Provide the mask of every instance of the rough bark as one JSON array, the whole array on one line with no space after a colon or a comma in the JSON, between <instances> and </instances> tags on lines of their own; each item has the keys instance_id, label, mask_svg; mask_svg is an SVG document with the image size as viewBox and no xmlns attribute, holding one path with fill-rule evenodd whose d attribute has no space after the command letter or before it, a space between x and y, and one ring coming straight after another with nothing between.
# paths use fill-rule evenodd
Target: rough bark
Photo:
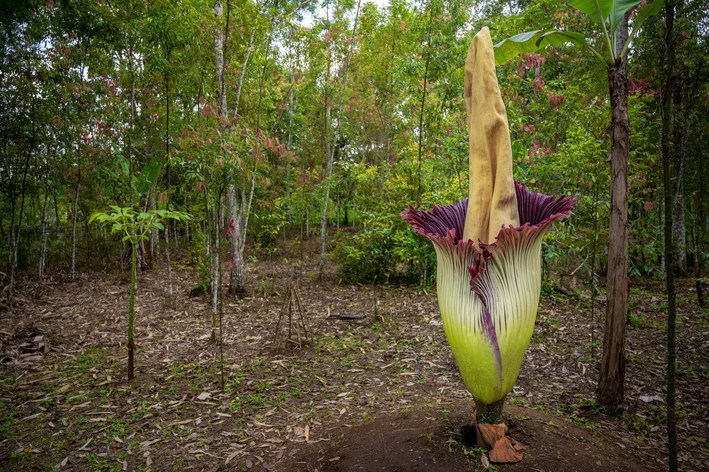
<instances>
[{"instance_id":1,"label":"rough bark","mask_svg":"<svg viewBox=\"0 0 709 472\"><path fill-rule=\"evenodd\" d=\"M621 58L608 69L608 80L611 103L612 120L611 125L612 140L611 157L611 199L609 233L607 284L607 308L602 359L597 397L599 402L611 411L617 411L624 399L625 353L624 348L626 316L628 293L628 169L629 147L628 92L627 78L623 72L623 59Z\"/></svg>"}]
</instances>

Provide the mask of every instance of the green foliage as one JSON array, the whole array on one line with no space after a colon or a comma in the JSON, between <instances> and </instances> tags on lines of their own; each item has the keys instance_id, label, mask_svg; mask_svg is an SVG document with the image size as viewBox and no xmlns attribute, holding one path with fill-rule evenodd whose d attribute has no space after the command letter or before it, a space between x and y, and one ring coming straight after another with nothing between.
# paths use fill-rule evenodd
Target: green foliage
<instances>
[{"instance_id":1,"label":"green foliage","mask_svg":"<svg viewBox=\"0 0 709 472\"><path fill-rule=\"evenodd\" d=\"M282 229L287 224L287 219L285 213L277 209L274 211L266 211L255 214L256 220L255 230L256 234L256 240L259 246L264 249L270 254L274 253L277 249L278 241L278 237Z\"/></svg>"},{"instance_id":2,"label":"green foliage","mask_svg":"<svg viewBox=\"0 0 709 472\"><path fill-rule=\"evenodd\" d=\"M159 160L153 159L146 164L141 171L135 178L133 182L135 192L140 195L146 195L157 180L159 175L161 164Z\"/></svg>"},{"instance_id":3,"label":"green foliage","mask_svg":"<svg viewBox=\"0 0 709 472\"><path fill-rule=\"evenodd\" d=\"M149 240L148 232L158 230L164 230L163 220L172 219L180 221L186 221L191 218L185 213L177 211L159 210L151 210L144 212L139 212L129 208L123 208L116 206L111 206L112 210L110 213L98 212L94 213L89 219L89 224L96 220L103 225L111 225L111 233L118 233L122 234L122 241L127 241L133 244L137 244L142 240Z\"/></svg>"},{"instance_id":4,"label":"green foliage","mask_svg":"<svg viewBox=\"0 0 709 472\"><path fill-rule=\"evenodd\" d=\"M664 0L657 0L651 4L644 6L635 18L633 29L620 54L616 47L616 31L625 14L641 2L641 0L570 0L570 6L588 15L591 20L601 25L603 37L605 41L607 59L592 46L589 38L580 33L571 31L563 31L552 28L521 33L499 42L495 47L495 57L497 65L504 64L520 54L533 52L549 47L558 47L569 42L578 48L586 48L608 65L614 64L617 58L625 55L630 43L638 33L642 25L648 17L657 14L665 4Z\"/></svg>"}]
</instances>

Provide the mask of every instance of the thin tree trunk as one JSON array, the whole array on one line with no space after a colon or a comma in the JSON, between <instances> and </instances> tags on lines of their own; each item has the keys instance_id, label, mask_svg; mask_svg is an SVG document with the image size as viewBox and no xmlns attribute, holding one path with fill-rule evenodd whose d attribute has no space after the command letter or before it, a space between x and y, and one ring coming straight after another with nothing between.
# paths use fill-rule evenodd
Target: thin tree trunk
<instances>
[{"instance_id":1,"label":"thin tree trunk","mask_svg":"<svg viewBox=\"0 0 709 472\"><path fill-rule=\"evenodd\" d=\"M41 215L41 240L40 253L38 265L38 277L42 278L44 274L46 255L47 241L49 226L49 214L48 203L50 199L49 188L47 189Z\"/></svg>"},{"instance_id":2,"label":"thin tree trunk","mask_svg":"<svg viewBox=\"0 0 709 472\"><path fill-rule=\"evenodd\" d=\"M151 269L155 263L156 266L159 252L159 231L156 229L150 231L150 255L148 264ZM156 198L157 186L157 180L149 191L148 197L146 201L146 210L156 210L157 208Z\"/></svg>"},{"instance_id":3,"label":"thin tree trunk","mask_svg":"<svg viewBox=\"0 0 709 472\"><path fill-rule=\"evenodd\" d=\"M56 185L53 181L52 187L54 208L55 218L54 225L55 223L55 235L59 235L60 225L60 219L58 209L57 194Z\"/></svg>"},{"instance_id":4,"label":"thin tree trunk","mask_svg":"<svg viewBox=\"0 0 709 472\"><path fill-rule=\"evenodd\" d=\"M335 128L334 136L330 152L327 161L325 176L325 196L324 194L321 222L321 253L319 267L319 271L321 278L323 274L326 256L327 213L333 162L339 136L340 123L342 116L342 111L346 97L349 68L355 41L356 30L360 12L361 0L358 0L357 8L351 36L347 60L344 66L345 72L342 93L337 116L337 121Z\"/></svg>"},{"instance_id":5,"label":"thin tree trunk","mask_svg":"<svg viewBox=\"0 0 709 472\"><path fill-rule=\"evenodd\" d=\"M666 55L666 81L662 93L663 115L661 144L662 152L664 201L665 215L664 221L666 276L668 303L667 314L668 318L667 341L667 423L669 466L670 472L678 471L676 420L675 413L675 397L676 351L675 345L676 331L676 302L674 282L675 267L673 263L674 256L672 235L673 209L672 186L670 170L670 134L672 115L672 93L674 89L675 71L675 40L674 27L675 3L669 1L665 6L665 14L666 34L665 39Z\"/></svg>"},{"instance_id":6,"label":"thin tree trunk","mask_svg":"<svg viewBox=\"0 0 709 472\"><path fill-rule=\"evenodd\" d=\"M220 203L220 197L217 198L217 213L215 216L215 227L213 259L214 261L212 277L214 281L214 288L212 292L212 302L213 324L213 330L217 330L218 299L218 293L220 289L219 285L220 281L217 273L220 271L220 256L219 252L220 248L220 232L218 214ZM216 332L213 331L212 338L216 341Z\"/></svg>"},{"instance_id":7,"label":"thin tree trunk","mask_svg":"<svg viewBox=\"0 0 709 472\"><path fill-rule=\"evenodd\" d=\"M19 216L16 226L14 223L14 200L12 205L13 217L13 221L11 225L9 235L12 240L12 252L10 258L10 279L8 287L8 301L12 303L15 274L18 263L18 251L21 234L21 230L24 211L24 206L26 190L26 181L31 157L34 151L35 130L34 125L34 114L33 112L32 129L32 137L30 147L26 156L21 189L21 198L19 212Z\"/></svg>"},{"instance_id":8,"label":"thin tree trunk","mask_svg":"<svg viewBox=\"0 0 709 472\"><path fill-rule=\"evenodd\" d=\"M686 136L685 121L685 109L682 79L675 74L673 86L673 115L672 144L673 148L672 165L673 176L671 189L672 197L672 228L675 270L678 277L685 277L687 273L686 234L684 198L684 182L683 175L684 169Z\"/></svg>"},{"instance_id":9,"label":"thin tree trunk","mask_svg":"<svg viewBox=\"0 0 709 472\"><path fill-rule=\"evenodd\" d=\"M433 12L429 10L429 28L427 42L427 53L425 65L423 88L422 92L420 114L419 118L418 143L417 176L417 189L416 204L417 208L420 207L421 201L422 187L421 176L422 170L424 125L424 117L427 89L428 74L430 65L431 29L433 18ZM430 1L429 3L429 9L432 8Z\"/></svg>"},{"instance_id":10,"label":"thin tree trunk","mask_svg":"<svg viewBox=\"0 0 709 472\"><path fill-rule=\"evenodd\" d=\"M78 202L80 190L81 182L81 168L79 167L78 177L76 186L74 203L73 208L72 238L71 266L71 277L73 281L75 277L76 244L76 231L78 211Z\"/></svg>"},{"instance_id":11,"label":"thin tree trunk","mask_svg":"<svg viewBox=\"0 0 709 472\"><path fill-rule=\"evenodd\" d=\"M132 210L135 204L134 198L135 200L133 185L133 168L134 164L133 159L133 137L135 125L135 116L136 112L135 101L135 74L133 66L133 43L128 41L127 34L126 35L125 41L127 44L129 69L131 76L130 107L130 122L129 133L127 139L127 152L129 163L129 181L130 203L130 207Z\"/></svg>"},{"instance_id":12,"label":"thin tree trunk","mask_svg":"<svg viewBox=\"0 0 709 472\"><path fill-rule=\"evenodd\" d=\"M611 411L617 411L624 399L625 353L624 349L627 302L629 289L628 280L628 167L629 145L628 94L627 78L623 72L623 59L619 58L608 70L608 81L611 100L612 123L611 176L611 200L609 234L607 287L607 309L604 336L604 341L599 383L597 395L599 402Z\"/></svg>"},{"instance_id":13,"label":"thin tree trunk","mask_svg":"<svg viewBox=\"0 0 709 472\"><path fill-rule=\"evenodd\" d=\"M189 250L190 240L190 229L189 220L185 220L185 240ZM188 213L189 213L188 200L188 194L189 194L186 190L184 193L184 211Z\"/></svg>"},{"instance_id":14,"label":"thin tree trunk","mask_svg":"<svg viewBox=\"0 0 709 472\"><path fill-rule=\"evenodd\" d=\"M289 105L289 122L287 142L287 148L290 152L292 149L292 134L294 114L294 73L295 61L292 61L290 69L290 76ZM291 172L292 164L290 156L287 161L286 178L285 186L286 216L289 223L292 221L291 196Z\"/></svg>"},{"instance_id":15,"label":"thin tree trunk","mask_svg":"<svg viewBox=\"0 0 709 472\"><path fill-rule=\"evenodd\" d=\"M205 213L207 220L207 255L209 259L210 267L210 295L216 295L216 281L214 276L215 272L215 251L212 245L212 234L213 230L212 225L212 216L210 212L207 188L204 188L204 195ZM216 341L216 321L217 307L213 296L211 311L211 340L212 342ZM218 234L215 238L218 238Z\"/></svg>"},{"instance_id":16,"label":"thin tree trunk","mask_svg":"<svg viewBox=\"0 0 709 472\"><path fill-rule=\"evenodd\" d=\"M422 171L423 149L424 125L425 108L429 67L430 63L431 33L431 28L433 20L432 2L429 2L429 23L427 43L427 55L425 65L423 89L421 99L421 104L419 120L419 125L417 171L417 183L416 206L418 209L421 205L422 187ZM419 275L421 289L425 288L426 282L424 257L422 257L422 238L417 237L417 251L419 254Z\"/></svg>"},{"instance_id":17,"label":"thin tree trunk","mask_svg":"<svg viewBox=\"0 0 709 472\"><path fill-rule=\"evenodd\" d=\"M255 31L252 31L250 38L249 43L244 61L242 67L240 75L237 89L237 93L235 101L234 112L234 117L238 116L238 113L243 82L246 71L246 69L252 49Z\"/></svg>"},{"instance_id":18,"label":"thin tree trunk","mask_svg":"<svg viewBox=\"0 0 709 472\"><path fill-rule=\"evenodd\" d=\"M237 205L236 190L236 185L230 181L226 193L226 212L229 223L228 231L230 258L229 283L228 294L243 296L246 290L245 285L245 265L243 258L242 240L245 236L244 222L245 192L242 185L242 193L241 205ZM244 61L242 65L234 108L234 117L238 116L242 86L252 48L255 31L252 31ZM229 10L228 8L225 34L228 39ZM227 113L226 102L224 112ZM260 110L258 119L260 120ZM226 49L226 42L224 48Z\"/></svg>"},{"instance_id":19,"label":"thin tree trunk","mask_svg":"<svg viewBox=\"0 0 709 472\"><path fill-rule=\"evenodd\" d=\"M165 207L169 212L170 206L170 152L169 127L170 123L169 80L169 73L165 72L165 100L166 108L165 145L165 153L167 162L166 167ZM167 268L167 282L168 304L172 307L174 306L173 297L173 287L169 241L169 219L166 219L164 224L165 246L165 252ZM168 48L167 55L168 64L169 62L171 53Z\"/></svg>"},{"instance_id":20,"label":"thin tree trunk","mask_svg":"<svg viewBox=\"0 0 709 472\"><path fill-rule=\"evenodd\" d=\"M696 207L692 217L692 229L691 233L693 246L693 261L695 272L695 285L698 303L703 309L705 305L702 284L700 279L701 277L701 263L699 255L699 249L697 229L697 222Z\"/></svg>"},{"instance_id":21,"label":"thin tree trunk","mask_svg":"<svg viewBox=\"0 0 709 472\"><path fill-rule=\"evenodd\" d=\"M129 305L128 334L128 341L127 345L128 351L128 371L127 378L130 383L134 378L134 353L135 349L134 338L135 297L136 293L137 265L137 250L135 244L131 244L131 281Z\"/></svg>"},{"instance_id":22,"label":"thin tree trunk","mask_svg":"<svg viewBox=\"0 0 709 472\"><path fill-rule=\"evenodd\" d=\"M272 40L272 36L269 35L264 59L264 63L259 83L259 98L257 108L256 133L256 152L254 156L253 167L250 182L250 187L248 199L246 199L245 187L247 179L244 177L241 193L241 207L239 217L235 223L233 231L237 251L232 256L232 268L234 272L234 284L230 286L230 293L242 295L246 293L246 280L245 275L246 271L244 254L246 242L250 212L252 205L255 188L255 179L258 168L258 155L260 151L262 106L264 90L264 84L266 75ZM273 24L276 17L271 17L271 30L273 30Z\"/></svg>"}]
</instances>

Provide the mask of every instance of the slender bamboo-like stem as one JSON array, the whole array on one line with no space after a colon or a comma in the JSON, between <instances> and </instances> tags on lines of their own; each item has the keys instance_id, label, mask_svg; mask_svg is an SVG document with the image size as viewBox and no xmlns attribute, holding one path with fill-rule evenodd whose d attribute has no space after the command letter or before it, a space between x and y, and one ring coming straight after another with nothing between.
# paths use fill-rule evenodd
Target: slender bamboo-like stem
<instances>
[{"instance_id":1,"label":"slender bamboo-like stem","mask_svg":"<svg viewBox=\"0 0 709 472\"><path fill-rule=\"evenodd\" d=\"M137 269L137 255L136 242L131 243L131 281L129 305L128 332L128 342L127 346L128 350L128 381L131 382L134 378L134 353L135 349L134 342L134 326L135 304Z\"/></svg>"},{"instance_id":2,"label":"slender bamboo-like stem","mask_svg":"<svg viewBox=\"0 0 709 472\"><path fill-rule=\"evenodd\" d=\"M594 183L594 198L593 202L594 220L594 236L591 263L591 341L591 359L595 358L595 324L596 292L597 290L595 276L595 268L598 239L598 192L598 185Z\"/></svg>"},{"instance_id":3,"label":"slender bamboo-like stem","mask_svg":"<svg viewBox=\"0 0 709 472\"><path fill-rule=\"evenodd\" d=\"M48 186L47 188L42 209L41 232L41 238L40 255L38 265L38 276L39 278L43 277L46 260L47 239L49 230L49 213L48 204L50 197Z\"/></svg>"},{"instance_id":4,"label":"slender bamboo-like stem","mask_svg":"<svg viewBox=\"0 0 709 472\"><path fill-rule=\"evenodd\" d=\"M81 182L81 168L79 167L76 189L75 190L75 196L73 208L72 238L71 265L71 275L72 281L75 277L75 271L76 249L76 232L78 209L78 202L80 190Z\"/></svg>"},{"instance_id":5,"label":"slender bamboo-like stem","mask_svg":"<svg viewBox=\"0 0 709 472\"><path fill-rule=\"evenodd\" d=\"M666 285L668 301L667 310L667 397L666 401L669 466L670 472L678 471L676 418L675 414L676 390L675 380L676 372L676 301L674 279L675 268L672 230L673 216L673 186L670 165L670 139L675 71L675 40L673 28L674 24L676 3L668 2L665 7L666 19L665 17L666 31L665 42L667 54L665 87L662 92L663 112L661 143L663 175L664 205L664 246L666 270Z\"/></svg>"},{"instance_id":6,"label":"slender bamboo-like stem","mask_svg":"<svg viewBox=\"0 0 709 472\"><path fill-rule=\"evenodd\" d=\"M220 361L220 382L222 391L225 391L225 365L224 360L223 337L223 295L222 272L221 266L217 266L218 274L218 278L219 310L219 339Z\"/></svg>"}]
</instances>

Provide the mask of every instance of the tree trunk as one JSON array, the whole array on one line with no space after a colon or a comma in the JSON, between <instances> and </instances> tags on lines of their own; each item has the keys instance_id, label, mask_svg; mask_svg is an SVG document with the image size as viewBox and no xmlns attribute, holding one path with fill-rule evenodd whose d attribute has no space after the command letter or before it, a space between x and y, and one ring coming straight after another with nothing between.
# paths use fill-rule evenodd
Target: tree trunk
<instances>
[{"instance_id":1,"label":"tree trunk","mask_svg":"<svg viewBox=\"0 0 709 472\"><path fill-rule=\"evenodd\" d=\"M672 185L669 190L672 194L672 218L672 230L674 254L674 260L676 275L684 278L687 274L686 233L684 199L684 181L683 176L685 156L686 131L685 126L685 111L681 79L675 75L672 96L673 101L672 146L672 168L673 174Z\"/></svg>"},{"instance_id":2,"label":"tree trunk","mask_svg":"<svg viewBox=\"0 0 709 472\"><path fill-rule=\"evenodd\" d=\"M244 77L245 75L246 69L252 49L254 37L254 32L252 31L250 38L249 43L239 78L239 84L238 84L234 110L234 116L237 117L239 108L240 99Z\"/></svg>"},{"instance_id":3,"label":"tree trunk","mask_svg":"<svg viewBox=\"0 0 709 472\"><path fill-rule=\"evenodd\" d=\"M150 231L150 252L147 258L148 262L148 265L152 270L153 264L157 264L157 260L159 252L159 230L155 229ZM157 208L156 200L157 184L157 180L149 191L148 197L146 203L147 210L156 210Z\"/></svg>"},{"instance_id":4,"label":"tree trunk","mask_svg":"<svg viewBox=\"0 0 709 472\"><path fill-rule=\"evenodd\" d=\"M128 370L127 377L129 382L134 379L134 353L135 349L134 340L134 325L135 303L136 288L137 268L137 250L135 244L131 244L131 280L129 304L128 333L128 341L127 345L128 351Z\"/></svg>"},{"instance_id":5,"label":"tree trunk","mask_svg":"<svg viewBox=\"0 0 709 472\"><path fill-rule=\"evenodd\" d=\"M19 212L19 216L16 226L14 223L14 215L15 209L14 207L16 200L13 195L12 208L12 220L9 235L12 241L10 257L10 281L7 289L8 302L12 302L15 274L18 263L18 251L21 234L22 222L23 218L26 190L26 183L30 160L34 149L34 119L32 122L32 134L31 147L26 156L21 189L21 198Z\"/></svg>"},{"instance_id":6,"label":"tree trunk","mask_svg":"<svg viewBox=\"0 0 709 472\"><path fill-rule=\"evenodd\" d=\"M219 252L220 248L220 232L218 214L218 207L214 217L215 222L214 225L215 229L214 234L213 260L214 262L213 267L212 278L213 282L212 299L212 340L216 341L218 305L218 292L220 291L218 274L220 270L220 256ZM217 200L217 206L219 207L219 197Z\"/></svg>"},{"instance_id":7,"label":"tree trunk","mask_svg":"<svg viewBox=\"0 0 709 472\"><path fill-rule=\"evenodd\" d=\"M49 212L48 203L50 199L49 189L47 189L41 215L41 242L38 266L38 277L42 279L44 272L46 257L47 242L49 227Z\"/></svg>"},{"instance_id":8,"label":"tree trunk","mask_svg":"<svg viewBox=\"0 0 709 472\"><path fill-rule=\"evenodd\" d=\"M76 248L76 232L78 209L78 202L80 190L81 182L81 171L79 167L77 183L75 192L75 196L73 208L72 238L71 265L71 275L72 281L75 277L75 270Z\"/></svg>"},{"instance_id":9,"label":"tree trunk","mask_svg":"<svg viewBox=\"0 0 709 472\"><path fill-rule=\"evenodd\" d=\"M218 106L220 115L224 118L226 118L226 96L224 84L224 36L222 28L218 27L215 34L214 46L216 75L218 88L217 93L219 100ZM222 16L222 7L221 2L217 1L214 7L214 14L217 19L220 20Z\"/></svg>"},{"instance_id":10,"label":"tree trunk","mask_svg":"<svg viewBox=\"0 0 709 472\"><path fill-rule=\"evenodd\" d=\"M165 94L166 116L165 135L164 139L166 160L166 176L165 203L165 207L169 212L170 206L170 142L169 127L170 123L169 80L169 73L165 71ZM164 223L165 247L165 252L167 268L167 285L168 303L170 307L174 307L173 298L173 287L171 263L170 257L169 236L169 219L166 219ZM168 64L170 60L170 51L166 52Z\"/></svg>"},{"instance_id":11,"label":"tree trunk","mask_svg":"<svg viewBox=\"0 0 709 472\"><path fill-rule=\"evenodd\" d=\"M669 2L665 4L666 22L666 34L665 39L666 55L666 80L662 92L663 115L661 145L662 151L664 199L665 205L664 231L665 239L666 283L668 300L667 359L667 396L666 400L669 467L670 472L678 471L676 420L675 413L675 391L676 357L675 341L676 335L676 302L674 282L675 267L673 263L674 256L672 235L673 217L673 201L670 168L670 132L672 116L672 93L674 89L675 71L675 39L674 30L675 3Z\"/></svg>"},{"instance_id":12,"label":"tree trunk","mask_svg":"<svg viewBox=\"0 0 709 472\"><path fill-rule=\"evenodd\" d=\"M333 141L331 147L327 160L325 177L325 191L321 219L321 254L319 266L319 273L322 278L326 256L327 213L330 189L330 184L335 151L336 151L342 111L346 97L349 68L355 41L355 37L360 10L361 0L358 0L357 8L351 35L347 60L344 66L345 70L343 86Z\"/></svg>"},{"instance_id":13,"label":"tree trunk","mask_svg":"<svg viewBox=\"0 0 709 472\"><path fill-rule=\"evenodd\" d=\"M239 208L237 203L235 185L229 185L226 192L226 207L229 224L227 233L230 244L230 252L231 258L230 262L229 283L228 293L233 295L242 296L245 294L245 267L242 259L242 252L241 229L243 225L243 213Z\"/></svg>"},{"instance_id":14,"label":"tree trunk","mask_svg":"<svg viewBox=\"0 0 709 472\"><path fill-rule=\"evenodd\" d=\"M287 148L290 152L292 149L292 135L294 116L294 74L295 61L292 61L290 68L290 79L289 102L289 120L287 142ZM292 221L291 194L291 176L292 160L289 156L287 160L286 178L285 185L286 216L288 224Z\"/></svg>"},{"instance_id":15,"label":"tree trunk","mask_svg":"<svg viewBox=\"0 0 709 472\"><path fill-rule=\"evenodd\" d=\"M611 200L609 234L607 287L607 309L604 333L604 341L599 383L597 394L599 402L611 411L616 411L622 403L624 398L625 353L624 349L626 316L628 293L628 238L627 234L628 208L628 169L629 147L628 92L627 78L623 72L623 59L621 58L608 69L608 81L611 100L612 123L611 176Z\"/></svg>"}]
</instances>

